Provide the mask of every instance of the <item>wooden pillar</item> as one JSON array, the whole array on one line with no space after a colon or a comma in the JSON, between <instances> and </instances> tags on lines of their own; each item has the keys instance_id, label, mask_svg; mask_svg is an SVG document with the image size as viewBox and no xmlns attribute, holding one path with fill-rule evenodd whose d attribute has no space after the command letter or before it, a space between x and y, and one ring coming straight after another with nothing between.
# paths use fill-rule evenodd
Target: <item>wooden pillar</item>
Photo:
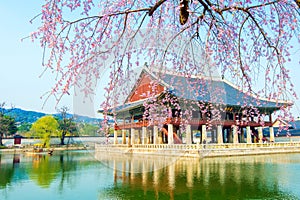
<instances>
[{"instance_id":1,"label":"wooden pillar","mask_svg":"<svg viewBox=\"0 0 300 200\"><path fill-rule=\"evenodd\" d=\"M129 130L128 137L128 143L127 143L130 147L131 144L131 140L132 142L131 137L131 130Z\"/></svg>"},{"instance_id":2,"label":"wooden pillar","mask_svg":"<svg viewBox=\"0 0 300 200\"><path fill-rule=\"evenodd\" d=\"M158 135L158 144L164 144L164 140L165 136L164 137L165 134L160 131Z\"/></svg>"},{"instance_id":3,"label":"wooden pillar","mask_svg":"<svg viewBox=\"0 0 300 200\"><path fill-rule=\"evenodd\" d=\"M135 144L135 129L133 128L131 128L131 134L130 132L131 136L131 145Z\"/></svg>"},{"instance_id":4,"label":"wooden pillar","mask_svg":"<svg viewBox=\"0 0 300 200\"><path fill-rule=\"evenodd\" d=\"M153 128L153 144L159 144L158 133L158 126L154 125Z\"/></svg>"},{"instance_id":5,"label":"wooden pillar","mask_svg":"<svg viewBox=\"0 0 300 200\"><path fill-rule=\"evenodd\" d=\"M262 139L263 137L262 127L258 127L257 130L258 128L258 138L259 136L258 140L259 138L259 143L263 143Z\"/></svg>"},{"instance_id":6,"label":"wooden pillar","mask_svg":"<svg viewBox=\"0 0 300 200\"><path fill-rule=\"evenodd\" d=\"M129 136L130 134L129 143L127 144L131 145L135 144L135 129L132 127L130 130ZM134 116L131 116L131 126L134 126Z\"/></svg>"},{"instance_id":7,"label":"wooden pillar","mask_svg":"<svg viewBox=\"0 0 300 200\"><path fill-rule=\"evenodd\" d=\"M152 130L149 130L147 127L147 133L146 137L147 137L146 143L149 144L153 143L152 142L151 139L152 134Z\"/></svg>"},{"instance_id":8,"label":"wooden pillar","mask_svg":"<svg viewBox=\"0 0 300 200\"><path fill-rule=\"evenodd\" d=\"M122 143L122 144L126 144L126 129L122 129L121 131ZM125 119L123 116L123 125L125 125Z\"/></svg>"},{"instance_id":9,"label":"wooden pillar","mask_svg":"<svg viewBox=\"0 0 300 200\"><path fill-rule=\"evenodd\" d=\"M168 124L168 144L174 144L173 133L173 124Z\"/></svg>"},{"instance_id":10,"label":"wooden pillar","mask_svg":"<svg viewBox=\"0 0 300 200\"><path fill-rule=\"evenodd\" d=\"M142 144L147 144L147 127L142 127L142 134L141 138Z\"/></svg>"},{"instance_id":11,"label":"wooden pillar","mask_svg":"<svg viewBox=\"0 0 300 200\"><path fill-rule=\"evenodd\" d=\"M122 129L122 144L126 144L126 129Z\"/></svg>"},{"instance_id":12,"label":"wooden pillar","mask_svg":"<svg viewBox=\"0 0 300 200\"><path fill-rule=\"evenodd\" d=\"M207 138L206 125L202 125L202 133L201 131L202 135L202 139L201 143L207 143Z\"/></svg>"},{"instance_id":13,"label":"wooden pillar","mask_svg":"<svg viewBox=\"0 0 300 200\"><path fill-rule=\"evenodd\" d=\"M118 144L118 131L116 130L114 130L114 144Z\"/></svg>"},{"instance_id":14,"label":"wooden pillar","mask_svg":"<svg viewBox=\"0 0 300 200\"><path fill-rule=\"evenodd\" d=\"M141 140L141 129L137 129L137 144L141 144L142 143Z\"/></svg>"},{"instance_id":15,"label":"wooden pillar","mask_svg":"<svg viewBox=\"0 0 300 200\"><path fill-rule=\"evenodd\" d=\"M235 125L234 124L232 128L233 138L233 143L239 143L238 140L238 133L237 128L239 128Z\"/></svg>"},{"instance_id":16,"label":"wooden pillar","mask_svg":"<svg viewBox=\"0 0 300 200\"><path fill-rule=\"evenodd\" d=\"M250 143L248 144L252 143L252 139L250 126L247 126L246 129L247 139L247 143Z\"/></svg>"},{"instance_id":17,"label":"wooden pillar","mask_svg":"<svg viewBox=\"0 0 300 200\"><path fill-rule=\"evenodd\" d=\"M245 142L244 129L243 127L240 127L241 135L240 139L241 137L241 141L239 142L244 143Z\"/></svg>"},{"instance_id":18,"label":"wooden pillar","mask_svg":"<svg viewBox=\"0 0 300 200\"><path fill-rule=\"evenodd\" d=\"M191 130L191 126L189 123L186 127L186 144L192 144L192 142L191 135L192 137Z\"/></svg>"},{"instance_id":19,"label":"wooden pillar","mask_svg":"<svg viewBox=\"0 0 300 200\"><path fill-rule=\"evenodd\" d=\"M270 142L275 142L274 132L274 128L273 127L269 127L270 137Z\"/></svg>"},{"instance_id":20,"label":"wooden pillar","mask_svg":"<svg viewBox=\"0 0 300 200\"><path fill-rule=\"evenodd\" d=\"M222 125L217 125L217 140L218 144L223 144L223 138Z\"/></svg>"}]
</instances>

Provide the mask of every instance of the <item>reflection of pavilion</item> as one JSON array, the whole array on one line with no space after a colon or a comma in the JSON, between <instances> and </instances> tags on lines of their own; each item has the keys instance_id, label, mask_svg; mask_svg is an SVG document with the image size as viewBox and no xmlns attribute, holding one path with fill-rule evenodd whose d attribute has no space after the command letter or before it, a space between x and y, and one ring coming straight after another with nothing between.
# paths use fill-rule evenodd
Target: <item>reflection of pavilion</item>
<instances>
[{"instance_id":1,"label":"reflection of pavilion","mask_svg":"<svg viewBox=\"0 0 300 200\"><path fill-rule=\"evenodd\" d=\"M270 173L270 168L265 167L264 163L266 158L265 156L256 156L233 158L235 157L225 158L200 159L190 158L180 158L168 162L163 158L159 156L133 156L123 157L119 155L96 153L96 158L113 169L113 176L116 188L120 182L124 188L134 188L135 191L140 190L144 191L144 194L155 194L156 200L161 194L166 194L170 197L164 199L177 199L180 195L184 194L186 199L190 195L200 194L197 199L206 199L202 197L212 197L217 190L220 197L225 197L227 193L231 194L232 190L244 197L252 198L257 197L257 191L267 191L271 194L275 194L279 192L279 183L275 176L265 176ZM273 156L268 156L269 162L280 162L280 158ZM126 194L115 194L116 196L124 196L126 199ZM277 171L273 167L272 171ZM136 171L131 168L135 167ZM114 192L118 192L117 188Z\"/></svg>"},{"instance_id":2,"label":"reflection of pavilion","mask_svg":"<svg viewBox=\"0 0 300 200\"><path fill-rule=\"evenodd\" d=\"M146 66L142 71L135 85L127 99L124 105L117 106L108 111L108 115L117 117L117 123L115 124L114 143L118 143L118 134L122 134L122 144L161 144L165 143L170 144L182 143L191 144L194 142L193 133L198 133L200 138L200 143L242 143L263 142L262 124L267 127L270 127L270 141L274 143L274 134L271 114L282 106L292 104L285 102L273 101L254 97L254 95L245 93L229 82L223 79L211 77L211 78L196 76L185 77L184 75L167 72L163 74L156 72L151 72ZM184 118L182 113L190 112L191 118ZM150 119L150 115L156 116ZM150 105L156 104L155 108Z\"/></svg>"}]
</instances>

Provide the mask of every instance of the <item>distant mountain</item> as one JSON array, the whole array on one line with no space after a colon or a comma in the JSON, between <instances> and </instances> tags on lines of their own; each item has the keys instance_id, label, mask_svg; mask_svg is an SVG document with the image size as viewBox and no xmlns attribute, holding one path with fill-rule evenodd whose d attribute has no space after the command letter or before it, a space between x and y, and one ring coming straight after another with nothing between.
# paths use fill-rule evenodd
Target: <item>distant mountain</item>
<instances>
[{"instance_id":1,"label":"distant mountain","mask_svg":"<svg viewBox=\"0 0 300 200\"><path fill-rule=\"evenodd\" d=\"M91 124L98 124L104 119L96 118L92 118L90 117L77 115L67 114L67 118L69 118L73 117L75 122L81 122ZM53 116L58 117L60 119L62 118L60 113L56 113L58 114L53 114Z\"/></svg>"},{"instance_id":2,"label":"distant mountain","mask_svg":"<svg viewBox=\"0 0 300 200\"><path fill-rule=\"evenodd\" d=\"M20 124L23 123L27 122L28 123L33 123L40 118L46 115L50 115L45 113L40 112L30 111L23 110L19 108L14 108L12 109L6 109L5 112L8 115L14 118L15 118L16 122ZM77 122L82 122L92 124L100 124L98 123L102 121L102 119L88 117L86 116L81 116L75 115L74 117L74 121ZM52 115L59 118L61 118L61 114L59 113L55 114ZM72 114L67 114L68 119L69 118L73 116Z\"/></svg>"},{"instance_id":3,"label":"distant mountain","mask_svg":"<svg viewBox=\"0 0 300 200\"><path fill-rule=\"evenodd\" d=\"M46 115L45 113L37 112L33 111L29 111L23 110L19 108L14 108L12 109L6 109L5 113L10 116L14 118L17 123L25 123L23 122L33 123L38 119Z\"/></svg>"}]
</instances>

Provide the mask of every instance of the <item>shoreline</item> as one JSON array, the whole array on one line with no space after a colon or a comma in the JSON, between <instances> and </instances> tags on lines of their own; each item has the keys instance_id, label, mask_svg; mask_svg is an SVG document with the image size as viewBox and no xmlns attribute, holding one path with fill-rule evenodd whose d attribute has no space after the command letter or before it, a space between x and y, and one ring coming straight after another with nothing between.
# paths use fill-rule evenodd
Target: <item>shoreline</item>
<instances>
[{"instance_id":1,"label":"shoreline","mask_svg":"<svg viewBox=\"0 0 300 200\"><path fill-rule=\"evenodd\" d=\"M178 157L195 158L224 157L256 155L281 154L284 153L300 153L300 140L295 142L289 142L267 143L253 143L249 144L245 143L239 143L235 144L231 143L217 144L192 144L188 145L184 144L175 144L171 145L167 144L137 144L130 146L127 144L104 144L95 143L94 146L81 145L57 146L56 145L49 148L43 148L43 153L53 150L54 152L59 151L88 150L95 150L95 153L102 152L102 153L119 155L122 156L167 156ZM33 146L26 146L22 147L16 147L10 148L0 149L0 153L29 153L33 152Z\"/></svg>"},{"instance_id":2,"label":"shoreline","mask_svg":"<svg viewBox=\"0 0 300 200\"><path fill-rule=\"evenodd\" d=\"M85 146L70 146L66 147L62 146L63 147L57 147L43 148L43 152L46 152L50 150L57 151L64 151L81 150L87 150L91 149ZM23 148L8 148L0 149L0 153L20 153L33 152L33 147L25 147ZM39 152L35 153L38 154L38 153Z\"/></svg>"}]
</instances>

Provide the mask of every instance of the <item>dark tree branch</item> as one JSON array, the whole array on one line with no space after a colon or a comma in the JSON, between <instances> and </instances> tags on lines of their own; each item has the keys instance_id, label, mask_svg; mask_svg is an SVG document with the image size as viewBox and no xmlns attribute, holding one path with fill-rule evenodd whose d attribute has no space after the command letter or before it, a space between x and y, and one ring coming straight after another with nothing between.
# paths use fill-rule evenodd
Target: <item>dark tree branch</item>
<instances>
[{"instance_id":1,"label":"dark tree branch","mask_svg":"<svg viewBox=\"0 0 300 200\"><path fill-rule=\"evenodd\" d=\"M249 18L250 17L249 14L243 22L240 29L239 34L238 42L239 54L239 59L240 69L242 73L242 75L246 80L248 87L249 90L252 91L251 83L250 82L249 77L246 73L243 65L241 49L241 38L242 30L245 24Z\"/></svg>"},{"instance_id":2,"label":"dark tree branch","mask_svg":"<svg viewBox=\"0 0 300 200\"><path fill-rule=\"evenodd\" d=\"M151 16L152 16L154 12L155 12L157 8L161 6L163 3L167 1L168 0L159 0L156 4L151 7L150 7L148 15Z\"/></svg>"}]
</instances>

